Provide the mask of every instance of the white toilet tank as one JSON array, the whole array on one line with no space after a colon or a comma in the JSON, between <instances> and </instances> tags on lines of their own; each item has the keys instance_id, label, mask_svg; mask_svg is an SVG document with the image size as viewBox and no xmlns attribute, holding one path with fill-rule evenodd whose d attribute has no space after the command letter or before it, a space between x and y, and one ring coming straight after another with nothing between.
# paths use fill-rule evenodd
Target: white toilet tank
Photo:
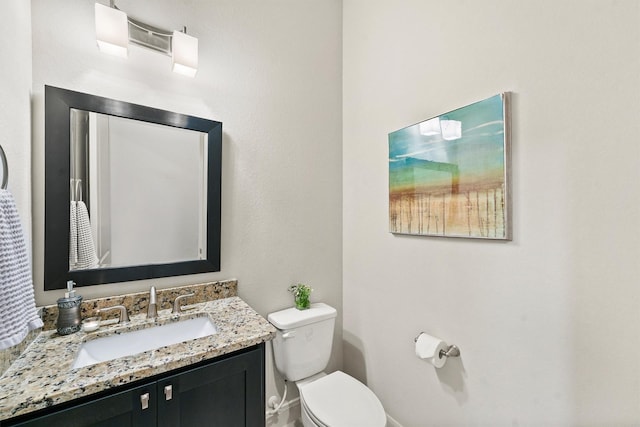
<instances>
[{"instance_id":1,"label":"white toilet tank","mask_svg":"<svg viewBox=\"0 0 640 427\"><path fill-rule=\"evenodd\" d=\"M313 303L309 309L301 310L290 308L269 314L268 319L278 330L275 338L272 342L276 367L281 374L289 381L297 381L311 376L322 371L327 365L331 352L335 319L337 312L334 308L323 303Z\"/></svg>"}]
</instances>

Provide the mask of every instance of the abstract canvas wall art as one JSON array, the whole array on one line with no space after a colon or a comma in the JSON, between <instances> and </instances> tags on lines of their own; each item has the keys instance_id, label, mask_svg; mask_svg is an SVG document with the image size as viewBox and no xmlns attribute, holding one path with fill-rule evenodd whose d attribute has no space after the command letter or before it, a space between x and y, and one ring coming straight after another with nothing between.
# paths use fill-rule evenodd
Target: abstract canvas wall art
<instances>
[{"instance_id":1,"label":"abstract canvas wall art","mask_svg":"<svg viewBox=\"0 0 640 427\"><path fill-rule=\"evenodd\" d=\"M400 234L511 240L509 170L509 93L503 93L393 132L389 133L389 218L390 232Z\"/></svg>"}]
</instances>

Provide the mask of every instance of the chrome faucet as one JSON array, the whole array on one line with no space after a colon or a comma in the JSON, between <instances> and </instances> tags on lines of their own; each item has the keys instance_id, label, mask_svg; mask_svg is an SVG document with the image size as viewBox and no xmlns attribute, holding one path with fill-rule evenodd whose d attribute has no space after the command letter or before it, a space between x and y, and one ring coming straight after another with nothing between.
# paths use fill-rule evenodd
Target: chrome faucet
<instances>
[{"instance_id":1,"label":"chrome faucet","mask_svg":"<svg viewBox=\"0 0 640 427\"><path fill-rule=\"evenodd\" d=\"M147 314L147 318L156 318L157 316L157 312L156 291L155 286L151 286L149 296L149 302Z\"/></svg>"},{"instance_id":2,"label":"chrome faucet","mask_svg":"<svg viewBox=\"0 0 640 427\"><path fill-rule=\"evenodd\" d=\"M96 310L96 314L99 314L107 311L116 310L116 309L120 310L120 315L118 321L118 323L125 323L129 322L129 318L128 314L127 309L125 306L121 305L115 305L115 306L100 308Z\"/></svg>"}]
</instances>

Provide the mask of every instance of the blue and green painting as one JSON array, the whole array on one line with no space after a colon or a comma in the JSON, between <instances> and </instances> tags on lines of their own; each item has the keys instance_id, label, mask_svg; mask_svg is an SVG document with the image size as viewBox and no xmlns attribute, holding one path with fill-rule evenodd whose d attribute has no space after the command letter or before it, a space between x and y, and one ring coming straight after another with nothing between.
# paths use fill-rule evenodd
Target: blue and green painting
<instances>
[{"instance_id":1,"label":"blue and green painting","mask_svg":"<svg viewBox=\"0 0 640 427\"><path fill-rule=\"evenodd\" d=\"M500 94L389 134L389 195L390 229L392 233L498 239L509 239L507 191L507 126L505 122L507 93Z\"/></svg>"}]
</instances>

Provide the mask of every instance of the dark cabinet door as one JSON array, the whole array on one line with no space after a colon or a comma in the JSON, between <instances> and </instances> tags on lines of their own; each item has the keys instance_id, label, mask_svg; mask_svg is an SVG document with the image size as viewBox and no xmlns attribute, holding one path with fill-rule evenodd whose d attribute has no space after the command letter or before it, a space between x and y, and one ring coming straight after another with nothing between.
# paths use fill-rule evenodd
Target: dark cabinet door
<instances>
[{"instance_id":1,"label":"dark cabinet door","mask_svg":"<svg viewBox=\"0 0 640 427\"><path fill-rule=\"evenodd\" d=\"M264 404L264 344L250 351L158 381L158 427L257 427L265 425Z\"/></svg>"},{"instance_id":2,"label":"dark cabinet door","mask_svg":"<svg viewBox=\"0 0 640 427\"><path fill-rule=\"evenodd\" d=\"M155 383L120 392L50 414L26 421L9 425L17 427L156 427L157 421Z\"/></svg>"}]
</instances>

